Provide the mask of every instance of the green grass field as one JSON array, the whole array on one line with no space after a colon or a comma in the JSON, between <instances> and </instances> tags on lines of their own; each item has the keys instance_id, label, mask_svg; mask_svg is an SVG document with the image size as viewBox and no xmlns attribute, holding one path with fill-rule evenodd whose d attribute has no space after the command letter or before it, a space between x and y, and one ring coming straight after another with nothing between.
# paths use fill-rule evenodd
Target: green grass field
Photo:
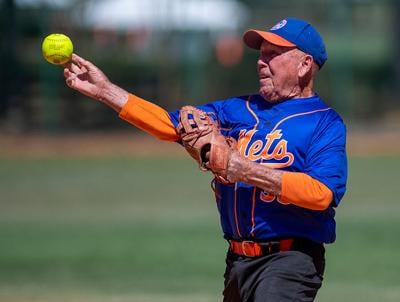
<instances>
[{"instance_id":1,"label":"green grass field","mask_svg":"<svg viewBox=\"0 0 400 302\"><path fill-rule=\"evenodd\" d=\"M209 174L199 172L195 164L187 158L46 158L0 159L0 302L29 301L127 301L162 302L183 301L204 302L221 300L226 245L219 228L219 219L209 184L211 178ZM400 261L396 258L400 253L400 187L399 183L400 157L360 157L350 159L349 190L337 212L338 238L335 244L327 247L327 266L324 284L317 301L400 301Z\"/></svg>"}]
</instances>

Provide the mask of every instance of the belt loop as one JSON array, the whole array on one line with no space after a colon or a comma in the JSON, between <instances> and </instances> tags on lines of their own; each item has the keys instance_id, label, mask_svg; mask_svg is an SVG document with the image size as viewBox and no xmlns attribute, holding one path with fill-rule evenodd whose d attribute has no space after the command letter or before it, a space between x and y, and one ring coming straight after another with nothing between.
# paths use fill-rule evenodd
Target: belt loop
<instances>
[{"instance_id":1,"label":"belt loop","mask_svg":"<svg viewBox=\"0 0 400 302\"><path fill-rule=\"evenodd\" d=\"M241 243L241 247L243 255L247 257L249 256L246 251L246 245L247 241L242 241Z\"/></svg>"}]
</instances>

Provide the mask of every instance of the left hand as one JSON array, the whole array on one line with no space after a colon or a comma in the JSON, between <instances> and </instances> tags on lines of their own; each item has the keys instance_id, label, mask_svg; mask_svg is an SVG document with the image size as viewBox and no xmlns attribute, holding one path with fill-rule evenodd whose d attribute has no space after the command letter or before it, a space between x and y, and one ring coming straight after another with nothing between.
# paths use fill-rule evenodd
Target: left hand
<instances>
[{"instance_id":1,"label":"left hand","mask_svg":"<svg viewBox=\"0 0 400 302\"><path fill-rule=\"evenodd\" d=\"M228 184L227 171L231 154L236 148L236 142L232 137L227 138L221 134L218 123L211 118L204 112L192 106L185 106L181 108L179 119L179 123L177 127L177 131L181 136L183 145L189 154L199 163L200 169L204 171L211 170L219 180Z\"/></svg>"}]
</instances>

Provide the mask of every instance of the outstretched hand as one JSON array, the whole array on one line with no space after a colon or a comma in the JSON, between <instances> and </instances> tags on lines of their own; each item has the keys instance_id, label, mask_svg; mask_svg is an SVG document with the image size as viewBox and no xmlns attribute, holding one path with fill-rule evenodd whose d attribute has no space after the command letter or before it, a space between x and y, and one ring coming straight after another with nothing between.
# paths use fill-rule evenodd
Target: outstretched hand
<instances>
[{"instance_id":1,"label":"outstretched hand","mask_svg":"<svg viewBox=\"0 0 400 302\"><path fill-rule=\"evenodd\" d=\"M117 111L121 109L127 101L128 97L128 92L112 83L102 71L92 63L75 54L73 54L70 62L65 65L64 72L66 83L69 87L80 92L85 95L97 100L99 100L105 103Z\"/></svg>"},{"instance_id":2,"label":"outstretched hand","mask_svg":"<svg viewBox=\"0 0 400 302\"><path fill-rule=\"evenodd\" d=\"M100 69L90 62L75 54L73 54L70 62L65 65L64 72L64 76L66 80L66 84L71 88L76 90L90 97L98 100L102 99L102 95L107 86L110 85L110 81Z\"/></svg>"}]
</instances>

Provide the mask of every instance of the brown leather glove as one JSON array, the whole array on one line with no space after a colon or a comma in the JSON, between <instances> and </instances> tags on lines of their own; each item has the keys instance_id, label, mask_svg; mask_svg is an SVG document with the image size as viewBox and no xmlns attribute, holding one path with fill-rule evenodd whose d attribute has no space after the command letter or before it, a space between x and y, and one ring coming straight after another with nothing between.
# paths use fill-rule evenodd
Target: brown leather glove
<instances>
[{"instance_id":1,"label":"brown leather glove","mask_svg":"<svg viewBox=\"0 0 400 302\"><path fill-rule=\"evenodd\" d=\"M224 183L228 183L227 176L227 170L230 157L236 148L236 141L231 137L226 137L221 134L219 125L209 116L201 110L191 106L185 106L180 109L179 123L177 127L177 132L181 135L182 143L187 151L199 164L200 169L204 171L211 170L220 181Z\"/></svg>"}]
</instances>

